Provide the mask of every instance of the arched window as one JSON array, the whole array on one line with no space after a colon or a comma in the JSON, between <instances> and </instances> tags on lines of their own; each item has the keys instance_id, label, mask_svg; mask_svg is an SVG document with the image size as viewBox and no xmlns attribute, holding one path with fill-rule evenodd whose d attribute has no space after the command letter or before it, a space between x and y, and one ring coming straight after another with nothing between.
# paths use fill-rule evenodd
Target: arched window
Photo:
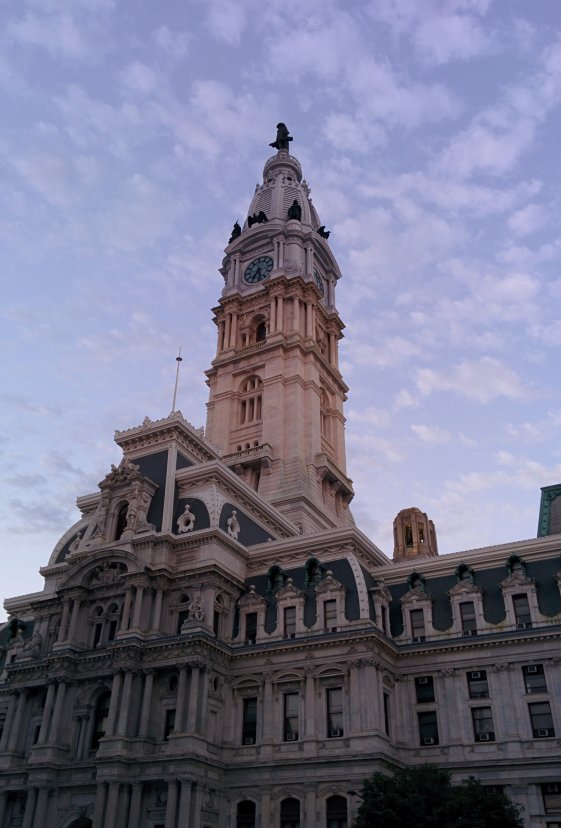
<instances>
[{"instance_id":1,"label":"arched window","mask_svg":"<svg viewBox=\"0 0 561 828\"><path fill-rule=\"evenodd\" d=\"M113 641L119 626L120 614L119 606L116 604L111 604L108 608L106 613L107 633L106 641Z\"/></svg>"},{"instance_id":2,"label":"arched window","mask_svg":"<svg viewBox=\"0 0 561 828\"><path fill-rule=\"evenodd\" d=\"M300 802L294 798L286 798L281 803L280 814L281 828L300 828Z\"/></svg>"},{"instance_id":3,"label":"arched window","mask_svg":"<svg viewBox=\"0 0 561 828\"><path fill-rule=\"evenodd\" d=\"M120 508L117 515L115 535L115 540L119 540L125 530L127 521L128 503L124 503Z\"/></svg>"},{"instance_id":4,"label":"arched window","mask_svg":"<svg viewBox=\"0 0 561 828\"><path fill-rule=\"evenodd\" d=\"M93 636L92 647L94 648L98 646L102 641L104 623L103 616L104 611L103 607L99 606L94 609L93 615L94 619L93 628Z\"/></svg>"},{"instance_id":5,"label":"arched window","mask_svg":"<svg viewBox=\"0 0 561 828\"><path fill-rule=\"evenodd\" d=\"M262 420L262 380L256 375L252 375L243 381L240 391L240 425L248 424Z\"/></svg>"},{"instance_id":6,"label":"arched window","mask_svg":"<svg viewBox=\"0 0 561 828\"><path fill-rule=\"evenodd\" d=\"M256 343L262 342L266 340L267 334L266 327L266 323L263 321L258 324L255 331L255 339Z\"/></svg>"},{"instance_id":7,"label":"arched window","mask_svg":"<svg viewBox=\"0 0 561 828\"><path fill-rule=\"evenodd\" d=\"M256 822L256 807L254 802L247 800L245 800L238 803L237 807L236 822L236 828L255 828Z\"/></svg>"},{"instance_id":8,"label":"arched window","mask_svg":"<svg viewBox=\"0 0 561 828\"><path fill-rule=\"evenodd\" d=\"M190 599L189 595L186 594L181 596L179 603L178 610L177 618L176 633L180 634L183 623L188 620L189 616L189 609Z\"/></svg>"},{"instance_id":9,"label":"arched window","mask_svg":"<svg viewBox=\"0 0 561 828\"><path fill-rule=\"evenodd\" d=\"M96 751L99 747L100 741L105 735L107 727L107 723L111 693L105 690L98 698L95 709L90 746L91 751Z\"/></svg>"},{"instance_id":10,"label":"arched window","mask_svg":"<svg viewBox=\"0 0 561 828\"><path fill-rule=\"evenodd\" d=\"M344 797L335 795L328 798L326 804L326 828L347 828L347 802Z\"/></svg>"}]
</instances>

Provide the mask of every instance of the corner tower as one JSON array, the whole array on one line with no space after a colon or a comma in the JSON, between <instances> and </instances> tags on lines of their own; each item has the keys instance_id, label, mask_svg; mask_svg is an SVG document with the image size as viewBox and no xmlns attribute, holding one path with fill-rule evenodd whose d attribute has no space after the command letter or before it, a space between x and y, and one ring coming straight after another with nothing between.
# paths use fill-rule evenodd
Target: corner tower
<instances>
[{"instance_id":1,"label":"corner tower","mask_svg":"<svg viewBox=\"0 0 561 828\"><path fill-rule=\"evenodd\" d=\"M341 274L327 241L329 235L319 221L299 161L288 153L290 137L284 124L277 125L276 154L265 162L262 183L257 185L243 228L236 222L221 266L225 286L214 314L218 332L217 354L207 375L210 388L206 433L207 438L222 449L223 460L306 533L354 523L348 505L354 493L346 472L343 405L348 390L338 369L338 345L344 327L335 305L335 290Z\"/></svg>"}]
</instances>

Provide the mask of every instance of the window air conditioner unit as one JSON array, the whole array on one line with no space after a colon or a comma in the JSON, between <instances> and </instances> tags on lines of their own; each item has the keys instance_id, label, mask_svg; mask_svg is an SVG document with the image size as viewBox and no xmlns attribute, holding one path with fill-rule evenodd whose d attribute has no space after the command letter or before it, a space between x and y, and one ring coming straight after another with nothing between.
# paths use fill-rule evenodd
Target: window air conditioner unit
<instances>
[{"instance_id":1,"label":"window air conditioner unit","mask_svg":"<svg viewBox=\"0 0 561 828\"><path fill-rule=\"evenodd\" d=\"M478 742L479 741L490 741L491 736L490 733L481 733L477 735Z\"/></svg>"},{"instance_id":2,"label":"window air conditioner unit","mask_svg":"<svg viewBox=\"0 0 561 828\"><path fill-rule=\"evenodd\" d=\"M427 685L429 682L429 678L425 676L423 676L418 678L418 684L421 685Z\"/></svg>"},{"instance_id":3,"label":"window air conditioner unit","mask_svg":"<svg viewBox=\"0 0 561 828\"><path fill-rule=\"evenodd\" d=\"M549 735L549 729L537 729L535 732L538 737L544 737Z\"/></svg>"},{"instance_id":4,"label":"window air conditioner unit","mask_svg":"<svg viewBox=\"0 0 561 828\"><path fill-rule=\"evenodd\" d=\"M517 625L517 629L528 629L532 627L532 623L530 622L518 622Z\"/></svg>"},{"instance_id":5,"label":"window air conditioner unit","mask_svg":"<svg viewBox=\"0 0 561 828\"><path fill-rule=\"evenodd\" d=\"M285 739L286 737L286 741L296 741L298 738L298 734L296 733L287 733Z\"/></svg>"},{"instance_id":6,"label":"window air conditioner unit","mask_svg":"<svg viewBox=\"0 0 561 828\"><path fill-rule=\"evenodd\" d=\"M560 786L556 784L547 784L545 790L546 788L546 793L558 793L560 790Z\"/></svg>"},{"instance_id":7,"label":"window air conditioner unit","mask_svg":"<svg viewBox=\"0 0 561 828\"><path fill-rule=\"evenodd\" d=\"M536 674L538 671L537 665L528 665L526 668L526 673L529 674Z\"/></svg>"},{"instance_id":8,"label":"window air conditioner unit","mask_svg":"<svg viewBox=\"0 0 561 828\"><path fill-rule=\"evenodd\" d=\"M463 634L464 637L475 636L479 635L478 634L478 631L473 629L471 630L464 630L462 634Z\"/></svg>"},{"instance_id":9,"label":"window air conditioner unit","mask_svg":"<svg viewBox=\"0 0 561 828\"><path fill-rule=\"evenodd\" d=\"M436 741L434 737L424 737L422 741L423 741L423 745L433 745L437 742Z\"/></svg>"},{"instance_id":10,"label":"window air conditioner unit","mask_svg":"<svg viewBox=\"0 0 561 828\"><path fill-rule=\"evenodd\" d=\"M425 640L425 637L423 636L415 636L411 638L412 643L419 643Z\"/></svg>"},{"instance_id":11,"label":"window air conditioner unit","mask_svg":"<svg viewBox=\"0 0 561 828\"><path fill-rule=\"evenodd\" d=\"M335 627L331 627L329 628L329 632L334 633L338 631L338 629L335 625Z\"/></svg>"},{"instance_id":12,"label":"window air conditioner unit","mask_svg":"<svg viewBox=\"0 0 561 828\"><path fill-rule=\"evenodd\" d=\"M474 671L469 673L469 678L473 680L476 680L481 678L481 672L477 671Z\"/></svg>"},{"instance_id":13,"label":"window air conditioner unit","mask_svg":"<svg viewBox=\"0 0 561 828\"><path fill-rule=\"evenodd\" d=\"M331 737L339 737L343 736L343 729L341 728L338 728L330 730L329 735Z\"/></svg>"},{"instance_id":14,"label":"window air conditioner unit","mask_svg":"<svg viewBox=\"0 0 561 828\"><path fill-rule=\"evenodd\" d=\"M254 737L249 736L245 736L247 737L244 737L244 745L252 745L256 742L255 741Z\"/></svg>"}]
</instances>

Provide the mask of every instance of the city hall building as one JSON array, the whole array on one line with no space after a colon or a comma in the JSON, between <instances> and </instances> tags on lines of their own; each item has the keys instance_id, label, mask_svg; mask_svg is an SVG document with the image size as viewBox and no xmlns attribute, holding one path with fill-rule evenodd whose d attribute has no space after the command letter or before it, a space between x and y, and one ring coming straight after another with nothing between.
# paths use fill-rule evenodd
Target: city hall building
<instances>
[{"instance_id":1,"label":"city hall building","mask_svg":"<svg viewBox=\"0 0 561 828\"><path fill-rule=\"evenodd\" d=\"M473 774L486 786L501 788L522 807L527 828L561 827L561 485L543 488L537 538L439 557L435 525L419 508L405 508L395 518L393 561L356 527L352 514L353 487L346 470L343 405L348 391L337 363L343 326L335 299L341 275L297 159L289 153L290 135L281 123L243 226L235 225L220 268L225 286L213 312L217 331L217 353L207 374L210 391L206 429L195 428L178 412L116 432L115 461L95 492L77 497L82 518L62 536L42 570L44 591L6 600L9 621L0 629L0 828L350 828L361 800L353 793L373 771L432 762L450 771L456 781Z\"/></svg>"}]
</instances>

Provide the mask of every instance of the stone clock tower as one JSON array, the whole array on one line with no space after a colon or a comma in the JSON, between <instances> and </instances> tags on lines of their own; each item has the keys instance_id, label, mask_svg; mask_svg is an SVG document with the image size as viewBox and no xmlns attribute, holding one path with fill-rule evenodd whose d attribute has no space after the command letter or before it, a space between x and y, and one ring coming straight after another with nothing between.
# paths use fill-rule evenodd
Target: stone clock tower
<instances>
[{"instance_id":1,"label":"stone clock tower","mask_svg":"<svg viewBox=\"0 0 561 828\"><path fill-rule=\"evenodd\" d=\"M343 405L347 389L338 367L338 344L344 327L335 306L335 294L340 272L315 209L299 161L290 154L288 129L279 123L276 141L272 145L278 152L265 163L262 183L257 185L244 226L235 225L220 271L226 283L214 315L218 331L217 354L207 375L210 388L206 436L221 449L224 461L264 497L296 523L303 533L354 523L348 505L354 494L346 472Z\"/></svg>"}]
</instances>

